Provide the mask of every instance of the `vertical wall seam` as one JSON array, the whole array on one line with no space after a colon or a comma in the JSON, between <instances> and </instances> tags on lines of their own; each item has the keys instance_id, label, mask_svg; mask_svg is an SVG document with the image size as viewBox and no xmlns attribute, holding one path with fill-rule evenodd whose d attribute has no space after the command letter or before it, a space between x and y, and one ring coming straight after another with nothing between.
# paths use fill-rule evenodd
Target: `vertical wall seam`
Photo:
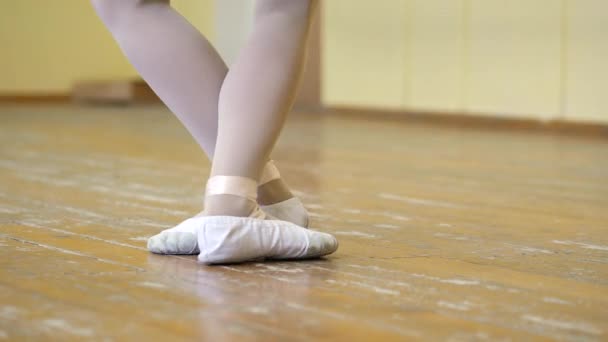
<instances>
[{"instance_id":1,"label":"vertical wall seam","mask_svg":"<svg viewBox=\"0 0 608 342\"><path fill-rule=\"evenodd\" d=\"M403 8L403 17L405 19L401 28L404 40L401 45L403 61L402 80L402 84L401 107L407 110L410 106L411 89L412 85L411 78L412 58L411 54L412 48L412 6L411 0L405 1Z\"/></svg>"},{"instance_id":2,"label":"vertical wall seam","mask_svg":"<svg viewBox=\"0 0 608 342\"><path fill-rule=\"evenodd\" d=\"M470 31L471 9L471 0L462 0L461 18L462 24L462 31L460 52L461 56L461 63L460 98L460 105L462 112L467 113L469 110L469 96L470 70L471 72L470 63Z\"/></svg>"},{"instance_id":3,"label":"vertical wall seam","mask_svg":"<svg viewBox=\"0 0 608 342\"><path fill-rule=\"evenodd\" d=\"M562 120L566 118L567 114L567 100L568 72L568 55L569 21L568 17L569 7L569 0L561 0L561 13L560 48L560 77L559 108L558 119Z\"/></svg>"}]
</instances>

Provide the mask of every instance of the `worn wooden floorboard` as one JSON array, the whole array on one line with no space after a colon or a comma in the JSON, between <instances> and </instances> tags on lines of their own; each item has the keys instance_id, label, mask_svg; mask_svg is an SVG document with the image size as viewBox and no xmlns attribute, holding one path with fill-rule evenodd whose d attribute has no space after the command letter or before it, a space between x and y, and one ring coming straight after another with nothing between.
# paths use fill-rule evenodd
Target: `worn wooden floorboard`
<instances>
[{"instance_id":1,"label":"worn wooden floorboard","mask_svg":"<svg viewBox=\"0 0 608 342\"><path fill-rule=\"evenodd\" d=\"M197 264L195 257L157 256L145 252L146 238L198 212L209 164L178 122L162 107L106 108L2 106L0 116L0 339L65 339L264 340L425 340L544 339L601 341L608 336L608 140L531 133L439 127L419 123L296 115L289 122L274 156L285 177L312 213L313 227L337 235L341 244L339 251L326 259L298 262L277 262L208 267Z\"/></svg>"}]
</instances>

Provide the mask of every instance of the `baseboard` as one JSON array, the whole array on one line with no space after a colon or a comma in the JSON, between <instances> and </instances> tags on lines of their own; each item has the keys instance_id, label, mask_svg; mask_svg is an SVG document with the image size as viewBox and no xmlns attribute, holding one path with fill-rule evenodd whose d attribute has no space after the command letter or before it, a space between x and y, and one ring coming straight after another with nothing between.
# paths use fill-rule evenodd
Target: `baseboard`
<instances>
[{"instance_id":1,"label":"baseboard","mask_svg":"<svg viewBox=\"0 0 608 342\"><path fill-rule=\"evenodd\" d=\"M478 129L513 130L540 131L570 135L588 136L604 138L608 138L608 124L598 123L579 122L562 120L555 120L543 121L535 119L501 117L482 114L458 113L433 112L398 110L389 110L373 108L360 108L336 106L327 107L325 111L332 115L356 117L364 119L371 119L375 120L380 119L428 123L456 127Z\"/></svg>"},{"instance_id":2,"label":"baseboard","mask_svg":"<svg viewBox=\"0 0 608 342\"><path fill-rule=\"evenodd\" d=\"M571 135L577 135L608 138L608 124L557 120L543 121L534 119L514 118L466 113L452 113L413 111L339 106L330 106L322 109L318 108L306 108L308 112L320 112L332 115L355 117L373 120L379 119L429 123L454 127L486 129L540 131ZM118 97L109 96L95 97L99 95L95 90L92 101L87 94L78 100L82 102L117 102L147 102L156 102L160 101L147 85L140 81L126 82L128 90ZM29 94L0 94L0 104L6 103L19 104L64 104L72 102L79 97L69 93L31 93Z\"/></svg>"},{"instance_id":3,"label":"baseboard","mask_svg":"<svg viewBox=\"0 0 608 342\"><path fill-rule=\"evenodd\" d=\"M79 103L100 104L122 104L145 103L156 103L161 102L148 85L144 81L137 79L127 79L125 80L101 81L87 81L79 82L73 86L72 96L73 100Z\"/></svg>"},{"instance_id":4,"label":"baseboard","mask_svg":"<svg viewBox=\"0 0 608 342\"><path fill-rule=\"evenodd\" d=\"M33 93L4 94L0 93L0 103L27 104L63 104L73 102L91 104L122 104L145 103L160 103L159 99L146 83L138 79L131 80L127 79L125 80L101 81L85 81L76 83L71 91L60 93Z\"/></svg>"},{"instance_id":5,"label":"baseboard","mask_svg":"<svg viewBox=\"0 0 608 342\"><path fill-rule=\"evenodd\" d=\"M69 103L71 100L71 95L68 93L56 93L52 94L44 93L30 93L26 94L0 94L0 103L28 104L58 104Z\"/></svg>"}]
</instances>

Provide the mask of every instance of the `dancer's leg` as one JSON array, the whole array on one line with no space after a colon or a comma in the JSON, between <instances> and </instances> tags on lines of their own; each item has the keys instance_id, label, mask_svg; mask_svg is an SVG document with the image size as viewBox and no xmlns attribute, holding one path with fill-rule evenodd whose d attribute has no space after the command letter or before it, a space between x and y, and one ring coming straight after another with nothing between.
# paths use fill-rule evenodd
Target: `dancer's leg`
<instances>
[{"instance_id":1,"label":"dancer's leg","mask_svg":"<svg viewBox=\"0 0 608 342\"><path fill-rule=\"evenodd\" d=\"M213 158L217 133L218 100L221 87L227 72L227 67L212 45L186 20L169 5L169 0L92 0L95 9L114 37L127 57L161 99L178 117L210 159ZM294 197L282 179L277 179L260 187L259 191L262 205L277 204ZM307 218L307 213L301 205L297 209L298 216Z\"/></svg>"},{"instance_id":2,"label":"dancer's leg","mask_svg":"<svg viewBox=\"0 0 608 342\"><path fill-rule=\"evenodd\" d=\"M207 40L184 18L171 7L168 0L91 0L99 16L108 28L128 59L160 98L181 121L208 156L213 156L217 132L217 114L219 91L228 70L220 56Z\"/></svg>"},{"instance_id":3,"label":"dancer's leg","mask_svg":"<svg viewBox=\"0 0 608 342\"><path fill-rule=\"evenodd\" d=\"M212 169L212 176L221 175L238 176L253 179L258 179L283 126L286 117L292 105L303 65L306 43L315 0L257 0L255 7L255 16L253 30L246 44L225 79L220 93L219 110L218 135ZM206 198L206 213L212 215L248 216L254 209L255 204L245 199L229 195L219 195Z\"/></svg>"}]
</instances>

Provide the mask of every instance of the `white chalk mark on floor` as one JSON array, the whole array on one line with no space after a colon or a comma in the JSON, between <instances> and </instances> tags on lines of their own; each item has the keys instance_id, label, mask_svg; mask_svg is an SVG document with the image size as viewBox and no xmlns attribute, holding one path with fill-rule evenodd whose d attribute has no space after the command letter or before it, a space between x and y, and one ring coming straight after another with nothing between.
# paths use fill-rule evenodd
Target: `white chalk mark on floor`
<instances>
[{"instance_id":1,"label":"white chalk mark on floor","mask_svg":"<svg viewBox=\"0 0 608 342\"><path fill-rule=\"evenodd\" d=\"M468 311L471 307L469 303L466 301L462 303L460 303L450 302L441 300L437 302L438 306L450 309L462 311Z\"/></svg>"},{"instance_id":2,"label":"white chalk mark on floor","mask_svg":"<svg viewBox=\"0 0 608 342\"><path fill-rule=\"evenodd\" d=\"M608 251L608 246L596 245L566 240L553 240L552 242L556 244L569 245L575 245L585 249Z\"/></svg>"},{"instance_id":3,"label":"white chalk mark on floor","mask_svg":"<svg viewBox=\"0 0 608 342\"><path fill-rule=\"evenodd\" d=\"M371 234L354 231L337 231L333 233L336 235L352 236L366 238L375 238L378 236Z\"/></svg>"},{"instance_id":4,"label":"white chalk mark on floor","mask_svg":"<svg viewBox=\"0 0 608 342\"><path fill-rule=\"evenodd\" d=\"M572 303L568 301L553 297L543 297L543 302L550 303L558 304L563 305L571 305Z\"/></svg>"},{"instance_id":5,"label":"white chalk mark on floor","mask_svg":"<svg viewBox=\"0 0 608 342\"><path fill-rule=\"evenodd\" d=\"M138 237L129 238L129 240L136 241L146 241L150 238L146 236L140 236Z\"/></svg>"},{"instance_id":6,"label":"white chalk mark on floor","mask_svg":"<svg viewBox=\"0 0 608 342\"><path fill-rule=\"evenodd\" d=\"M387 193L379 193L378 196L383 199L398 201L410 204L417 205L431 206L435 207L456 208L462 208L462 206L457 204L439 201L424 199L409 197Z\"/></svg>"},{"instance_id":7,"label":"white chalk mark on floor","mask_svg":"<svg viewBox=\"0 0 608 342\"><path fill-rule=\"evenodd\" d=\"M412 273L411 275L415 277L420 278L437 281L441 283L445 283L450 284L461 286L473 286L478 285L481 283L477 280L457 279L442 279L442 278L425 275L424 274Z\"/></svg>"},{"instance_id":8,"label":"white chalk mark on floor","mask_svg":"<svg viewBox=\"0 0 608 342\"><path fill-rule=\"evenodd\" d=\"M458 236L453 234L440 232L437 232L433 234L433 236L441 238L444 238L452 240L462 241L466 241L470 240L470 238L465 236Z\"/></svg>"},{"instance_id":9,"label":"white chalk mark on floor","mask_svg":"<svg viewBox=\"0 0 608 342\"><path fill-rule=\"evenodd\" d=\"M0 317L6 320L16 320L23 312L23 310L19 308L12 306L9 305L7 306L0 307Z\"/></svg>"},{"instance_id":10,"label":"white chalk mark on floor","mask_svg":"<svg viewBox=\"0 0 608 342\"><path fill-rule=\"evenodd\" d=\"M42 321L43 325L49 328L60 330L73 335L85 337L89 337L93 336L93 332L91 329L83 328L76 327L66 321L62 319L47 319Z\"/></svg>"},{"instance_id":11,"label":"white chalk mark on floor","mask_svg":"<svg viewBox=\"0 0 608 342\"><path fill-rule=\"evenodd\" d=\"M569 330L576 331L589 334L598 335L602 334L604 332L602 330L591 324L584 322L572 322L545 318L538 316L525 314L521 318L527 321L546 326L558 329Z\"/></svg>"},{"instance_id":12,"label":"white chalk mark on floor","mask_svg":"<svg viewBox=\"0 0 608 342\"><path fill-rule=\"evenodd\" d=\"M341 211L345 213L354 214L360 214L361 212L361 210L359 209L346 208L341 210Z\"/></svg>"},{"instance_id":13,"label":"white chalk mark on floor","mask_svg":"<svg viewBox=\"0 0 608 342\"><path fill-rule=\"evenodd\" d=\"M394 229L398 229L402 228L396 225L388 224L374 224L374 227L384 229L391 229L396 230Z\"/></svg>"},{"instance_id":14,"label":"white chalk mark on floor","mask_svg":"<svg viewBox=\"0 0 608 342\"><path fill-rule=\"evenodd\" d=\"M166 288L166 286L162 284L153 282L149 282L146 281L142 282L137 283L138 286L157 289L162 289Z\"/></svg>"}]
</instances>

